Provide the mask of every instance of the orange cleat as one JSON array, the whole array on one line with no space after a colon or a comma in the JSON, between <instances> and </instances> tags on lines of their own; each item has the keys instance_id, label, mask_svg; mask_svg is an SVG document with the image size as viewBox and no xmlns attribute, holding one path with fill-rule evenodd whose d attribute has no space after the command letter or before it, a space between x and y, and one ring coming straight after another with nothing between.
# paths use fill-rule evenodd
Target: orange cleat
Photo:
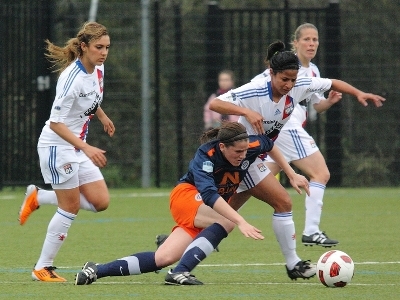
<instances>
[{"instance_id":1,"label":"orange cleat","mask_svg":"<svg viewBox=\"0 0 400 300\"><path fill-rule=\"evenodd\" d=\"M19 219L20 225L23 225L27 220L31 213L39 208L39 204L37 199L38 189L35 185L29 185L27 188L25 195L26 195L20 209L19 214Z\"/></svg>"},{"instance_id":2,"label":"orange cleat","mask_svg":"<svg viewBox=\"0 0 400 300\"><path fill-rule=\"evenodd\" d=\"M45 267L39 270L35 270L35 268L32 272L32 279L34 280L48 282L65 282L67 281L65 278L61 277L53 271L57 268L53 266L49 266L51 267Z\"/></svg>"}]
</instances>

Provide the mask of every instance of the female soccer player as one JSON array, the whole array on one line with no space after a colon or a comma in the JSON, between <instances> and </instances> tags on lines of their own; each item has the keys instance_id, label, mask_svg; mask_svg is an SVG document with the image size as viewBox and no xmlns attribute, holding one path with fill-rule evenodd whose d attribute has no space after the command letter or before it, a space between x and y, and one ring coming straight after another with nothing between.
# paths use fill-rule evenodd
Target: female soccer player
<instances>
[{"instance_id":1,"label":"female soccer player","mask_svg":"<svg viewBox=\"0 0 400 300\"><path fill-rule=\"evenodd\" d=\"M180 262L173 270L169 271L165 279L165 284L188 285L198 285L203 283L189 273L196 265L206 258L228 234L237 225L243 235L257 240L264 238L259 230L251 225L227 203L245 176L249 167L261 153L267 153L272 156L288 176L293 187L300 193L302 186L308 194L308 181L302 175L296 174L270 139L266 135L249 136L244 126L236 122L226 122L219 128L212 129L204 133L202 137L202 142L206 142L199 147L189 165L189 171L179 181L170 196L170 209L176 225L164 243L154 252L141 252L104 264L85 263L83 270L76 275L75 284L80 285L90 284L99 278L110 276L118 276L135 275L158 270L174 263L181 258ZM315 269L306 265L304 270L310 278L315 275Z\"/></svg>"},{"instance_id":2,"label":"female soccer player","mask_svg":"<svg viewBox=\"0 0 400 300\"><path fill-rule=\"evenodd\" d=\"M115 127L100 106L103 99L103 65L107 58L110 45L110 39L107 29L102 25L95 22L84 23L76 37L69 40L64 47L59 47L47 40L47 57L54 65L60 75L57 82L55 99L52 106L49 119L44 126L37 144L41 170L45 183L51 184L57 198L58 208L49 225L41 253L32 273L32 279L47 282L62 282L67 281L55 273L53 263L55 257L67 236L68 230L76 216L82 203L96 211L101 211L107 209L109 202L109 195L107 187L99 168L104 167L107 162L105 151L86 143L86 137L90 120L96 115L103 125L105 132L112 136L115 131ZM37 199L37 188L32 188L28 192L21 209L20 216L26 217L38 207Z\"/></svg>"},{"instance_id":3,"label":"female soccer player","mask_svg":"<svg viewBox=\"0 0 400 300\"><path fill-rule=\"evenodd\" d=\"M305 245L319 245L325 247L331 247L337 245L339 241L329 238L324 232L320 230L319 226L321 219L324 193L330 174L324 158L313 138L308 134L304 128L307 118L307 105L305 100L296 105L288 121L283 127L275 141L275 145L280 149L288 162L291 163L303 172L310 179L310 196L307 195L305 199L305 225L302 237L302 243ZM316 56L319 44L318 29L312 24L308 23L304 23L295 30L292 43L292 50L297 56L300 62L301 66L298 73L298 77L320 77L320 73L318 67L310 61ZM342 94L338 92L330 90L327 100L322 94L317 93L311 96L310 101L313 105L313 108L319 113L327 110L334 104L341 100ZM278 165L268 156L266 159L267 166L275 176L280 170ZM269 77L269 68L257 76L252 80L264 77ZM273 53L269 52L266 60L267 66Z\"/></svg>"},{"instance_id":4,"label":"female soccer player","mask_svg":"<svg viewBox=\"0 0 400 300\"><path fill-rule=\"evenodd\" d=\"M240 116L239 122L246 126L248 134L263 133L275 141L282 128L287 122L297 104L304 99L307 99L317 92L322 93L330 89L355 96L362 105L367 106L367 100L373 101L376 106L380 107L385 99L380 96L364 92L343 81L334 79L325 79L314 77L297 77L300 66L298 58L292 51L284 51L284 45L280 40L269 46L268 53L272 54L269 61L270 65L270 76L258 79L230 91L214 99L210 104L210 109L222 114L235 114ZM274 208L273 219L273 229L286 260L288 275L291 279L301 278L290 271L298 265L299 259L296 253L295 228L292 215L292 205L290 197L283 193L276 193L270 186L279 184L275 176L271 173L265 160L265 156L260 156L250 167L248 173L239 186L237 194L233 195L230 203L234 209L238 209L251 195L267 203Z\"/></svg>"}]
</instances>

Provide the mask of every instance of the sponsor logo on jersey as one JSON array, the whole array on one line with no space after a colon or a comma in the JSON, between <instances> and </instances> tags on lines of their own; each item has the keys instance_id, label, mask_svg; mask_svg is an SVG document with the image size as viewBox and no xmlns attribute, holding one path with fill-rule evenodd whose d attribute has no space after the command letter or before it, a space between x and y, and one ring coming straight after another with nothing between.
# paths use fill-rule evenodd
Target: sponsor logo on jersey
<instances>
[{"instance_id":1,"label":"sponsor logo on jersey","mask_svg":"<svg viewBox=\"0 0 400 300\"><path fill-rule=\"evenodd\" d=\"M195 196L195 200L198 201L202 201L202 198L200 193L197 193Z\"/></svg>"},{"instance_id":2,"label":"sponsor logo on jersey","mask_svg":"<svg viewBox=\"0 0 400 300\"><path fill-rule=\"evenodd\" d=\"M285 101L284 109L282 119L283 120L290 116L294 109L293 98L288 95L287 94Z\"/></svg>"},{"instance_id":3,"label":"sponsor logo on jersey","mask_svg":"<svg viewBox=\"0 0 400 300\"><path fill-rule=\"evenodd\" d=\"M214 164L210 161L205 161L204 163L203 161L203 165L202 167L203 171L208 172L208 173L213 172L213 168Z\"/></svg>"},{"instance_id":4,"label":"sponsor logo on jersey","mask_svg":"<svg viewBox=\"0 0 400 300\"><path fill-rule=\"evenodd\" d=\"M281 113L281 112L278 108L275 112L274 116L275 114L275 116Z\"/></svg>"},{"instance_id":5,"label":"sponsor logo on jersey","mask_svg":"<svg viewBox=\"0 0 400 300\"><path fill-rule=\"evenodd\" d=\"M65 164L63 167L65 174L71 174L73 172L72 165L70 164Z\"/></svg>"},{"instance_id":6,"label":"sponsor logo on jersey","mask_svg":"<svg viewBox=\"0 0 400 300\"><path fill-rule=\"evenodd\" d=\"M81 93L80 92L79 97L87 97L93 95L97 94L96 93L96 91L94 90L92 91L91 91L88 93Z\"/></svg>"},{"instance_id":7,"label":"sponsor logo on jersey","mask_svg":"<svg viewBox=\"0 0 400 300\"><path fill-rule=\"evenodd\" d=\"M241 168L242 169L244 170L248 168L249 166L249 161L248 160L244 160L242 163Z\"/></svg>"},{"instance_id":8,"label":"sponsor logo on jersey","mask_svg":"<svg viewBox=\"0 0 400 300\"><path fill-rule=\"evenodd\" d=\"M57 110L61 110L61 107L59 106L55 106L54 109Z\"/></svg>"}]
</instances>

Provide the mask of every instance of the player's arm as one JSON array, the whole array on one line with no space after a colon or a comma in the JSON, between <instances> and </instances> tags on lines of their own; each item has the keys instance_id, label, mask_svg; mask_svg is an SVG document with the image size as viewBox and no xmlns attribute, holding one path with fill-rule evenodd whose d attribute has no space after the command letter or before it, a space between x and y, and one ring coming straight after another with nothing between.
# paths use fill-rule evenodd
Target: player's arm
<instances>
[{"instance_id":1,"label":"player's arm","mask_svg":"<svg viewBox=\"0 0 400 300\"><path fill-rule=\"evenodd\" d=\"M355 96L360 103L364 106L368 106L367 101L368 100L372 101L375 105L376 107L380 107L384 104L382 102L386 100L386 99L378 95L377 95L370 93L366 93L345 82L341 80L333 79L331 79L332 83L332 84L331 88L336 91L349 94Z\"/></svg>"},{"instance_id":2,"label":"player's arm","mask_svg":"<svg viewBox=\"0 0 400 300\"><path fill-rule=\"evenodd\" d=\"M218 98L214 98L210 103L210 109L217 112L221 114L235 115L244 116L247 120L253 127L256 133L260 134L264 133L263 124L263 118L261 114L250 109L236 105L226 101L221 100Z\"/></svg>"},{"instance_id":3,"label":"player's arm","mask_svg":"<svg viewBox=\"0 0 400 300\"><path fill-rule=\"evenodd\" d=\"M96 115L102 124L103 126L104 131L109 134L110 138L111 137L114 135L115 131L115 127L112 121L108 117L102 109L101 107L98 107L95 114L97 114Z\"/></svg>"},{"instance_id":4,"label":"player's arm","mask_svg":"<svg viewBox=\"0 0 400 300\"><path fill-rule=\"evenodd\" d=\"M269 152L267 152L270 156L280 167L285 173L290 181L291 184L296 191L300 194L302 194L302 192L300 188L301 187L306 191L307 195L310 195L309 188L309 183L307 179L303 176L299 174L297 174L285 159L278 147L274 146Z\"/></svg>"}]
</instances>

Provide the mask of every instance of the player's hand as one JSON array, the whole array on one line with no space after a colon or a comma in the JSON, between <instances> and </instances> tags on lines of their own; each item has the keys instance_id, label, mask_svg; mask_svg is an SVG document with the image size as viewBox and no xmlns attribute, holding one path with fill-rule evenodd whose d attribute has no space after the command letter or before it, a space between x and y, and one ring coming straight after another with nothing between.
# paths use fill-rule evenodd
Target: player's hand
<instances>
[{"instance_id":1,"label":"player's hand","mask_svg":"<svg viewBox=\"0 0 400 300\"><path fill-rule=\"evenodd\" d=\"M115 127L112 121L111 121L108 117L103 120L101 120L101 121L103 125L104 130L111 138L114 135L115 131Z\"/></svg>"},{"instance_id":2,"label":"player's hand","mask_svg":"<svg viewBox=\"0 0 400 300\"><path fill-rule=\"evenodd\" d=\"M252 126L256 134L264 134L265 132L264 128L263 127L263 122L264 120L262 115L257 112L251 110L247 110L249 111L244 115L246 119Z\"/></svg>"},{"instance_id":3,"label":"player's hand","mask_svg":"<svg viewBox=\"0 0 400 300\"><path fill-rule=\"evenodd\" d=\"M375 94L369 93L364 93L364 92L357 96L358 101L364 106L366 106L368 105L367 100L368 100L372 101L375 105L377 107L381 107L386 99L383 97Z\"/></svg>"},{"instance_id":4,"label":"player's hand","mask_svg":"<svg viewBox=\"0 0 400 300\"><path fill-rule=\"evenodd\" d=\"M297 194L302 194L301 187L303 188L308 196L310 196L309 185L309 181L302 175L295 173L290 179L289 177L290 183L294 189L299 193Z\"/></svg>"},{"instance_id":5,"label":"player's hand","mask_svg":"<svg viewBox=\"0 0 400 300\"><path fill-rule=\"evenodd\" d=\"M329 93L327 100L331 105L332 105L338 102L342 99L342 93L341 93L333 90L332 89Z\"/></svg>"},{"instance_id":6,"label":"player's hand","mask_svg":"<svg viewBox=\"0 0 400 300\"><path fill-rule=\"evenodd\" d=\"M237 224L239 229L245 237L249 237L254 239L257 240L263 240L265 236L261 235L261 230L258 229L245 221L241 224Z\"/></svg>"},{"instance_id":7,"label":"player's hand","mask_svg":"<svg viewBox=\"0 0 400 300\"><path fill-rule=\"evenodd\" d=\"M106 156L105 155L106 151L92 146L88 145L84 147L86 148L81 149L91 160L97 167L101 168L106 166L107 162Z\"/></svg>"}]
</instances>

